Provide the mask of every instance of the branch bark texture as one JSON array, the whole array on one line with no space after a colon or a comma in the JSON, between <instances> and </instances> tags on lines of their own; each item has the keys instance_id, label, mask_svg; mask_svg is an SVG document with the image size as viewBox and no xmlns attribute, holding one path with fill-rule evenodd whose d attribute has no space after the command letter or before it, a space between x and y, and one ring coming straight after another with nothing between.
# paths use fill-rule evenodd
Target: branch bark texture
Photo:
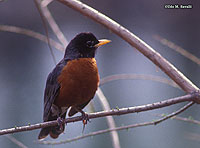
<instances>
[{"instance_id":1,"label":"branch bark texture","mask_svg":"<svg viewBox=\"0 0 200 148\"><path fill-rule=\"evenodd\" d=\"M101 117L117 115L120 115L132 113L137 113L151 110L169 106L172 105L183 102L194 101L199 101L200 96L199 92L194 93L182 96L170 99L163 101L158 102L151 104L144 105L126 108L117 109L113 109L109 111L105 111L93 113L88 114L89 119L97 118ZM46 127L54 126L58 125L58 123L55 119L55 121L40 123L34 125L30 125L19 127L15 127L13 128L0 130L0 135L2 135L14 133L18 132L27 131L38 129ZM76 117L68 118L64 121L67 123L75 122L80 121L82 120L82 116L80 116ZM197 99L199 100L196 100Z\"/></svg>"}]
</instances>

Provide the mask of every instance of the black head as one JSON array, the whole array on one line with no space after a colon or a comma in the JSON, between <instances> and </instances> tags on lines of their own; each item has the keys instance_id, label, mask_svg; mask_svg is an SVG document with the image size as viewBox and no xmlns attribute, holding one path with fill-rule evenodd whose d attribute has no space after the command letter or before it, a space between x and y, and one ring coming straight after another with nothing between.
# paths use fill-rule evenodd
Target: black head
<instances>
[{"instance_id":1,"label":"black head","mask_svg":"<svg viewBox=\"0 0 200 148\"><path fill-rule=\"evenodd\" d=\"M66 59L70 59L87 58L93 58L95 56L95 52L98 47L105 44L111 42L108 40L97 40L97 38L91 33L79 33L75 38L71 40L66 49L64 58Z\"/></svg>"}]
</instances>

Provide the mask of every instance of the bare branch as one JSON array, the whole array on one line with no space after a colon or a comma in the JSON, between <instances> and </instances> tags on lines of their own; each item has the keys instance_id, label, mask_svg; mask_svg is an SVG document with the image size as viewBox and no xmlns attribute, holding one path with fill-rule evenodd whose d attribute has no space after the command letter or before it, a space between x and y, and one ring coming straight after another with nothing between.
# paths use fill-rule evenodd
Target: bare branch
<instances>
[{"instance_id":1,"label":"bare branch","mask_svg":"<svg viewBox=\"0 0 200 148\"><path fill-rule=\"evenodd\" d=\"M187 134L186 132L185 138L191 140L195 141L200 142L200 134L196 133L188 132Z\"/></svg>"},{"instance_id":2,"label":"bare branch","mask_svg":"<svg viewBox=\"0 0 200 148\"><path fill-rule=\"evenodd\" d=\"M10 135L6 135L7 138L21 148L28 148L28 147L14 137Z\"/></svg>"},{"instance_id":3,"label":"bare branch","mask_svg":"<svg viewBox=\"0 0 200 148\"><path fill-rule=\"evenodd\" d=\"M178 117L180 116L175 116L171 118L173 119L183 121L195 124L200 125L200 121L188 118Z\"/></svg>"},{"instance_id":4,"label":"bare branch","mask_svg":"<svg viewBox=\"0 0 200 148\"><path fill-rule=\"evenodd\" d=\"M43 0L41 3L42 8L43 7L47 7L53 0Z\"/></svg>"},{"instance_id":5,"label":"bare branch","mask_svg":"<svg viewBox=\"0 0 200 148\"><path fill-rule=\"evenodd\" d=\"M158 35L154 35L153 37L162 44L165 45L179 53L192 61L197 64L200 65L200 59L186 50L170 41Z\"/></svg>"},{"instance_id":6,"label":"bare branch","mask_svg":"<svg viewBox=\"0 0 200 148\"><path fill-rule=\"evenodd\" d=\"M103 14L81 2L77 0L57 0L65 5L74 9L84 15L103 25L114 33L116 34L129 43L129 44L137 49L144 55L148 58L155 64L159 67L172 79L185 91L188 92L192 92L198 90L198 87L196 86L187 78L176 68L151 47L143 41L128 30L113 20Z\"/></svg>"},{"instance_id":7,"label":"bare branch","mask_svg":"<svg viewBox=\"0 0 200 148\"><path fill-rule=\"evenodd\" d=\"M151 75L143 74L114 74L116 75L112 75L102 78L100 81L100 86L101 86L109 82L117 80L135 79L150 80L163 83L167 84L173 87L181 89L180 88L176 83L173 83L175 82L171 80L163 77Z\"/></svg>"},{"instance_id":8,"label":"bare branch","mask_svg":"<svg viewBox=\"0 0 200 148\"><path fill-rule=\"evenodd\" d=\"M114 128L110 129L101 130L87 134L80 136L75 137L75 138L64 140L58 142L50 141L38 141L38 143L43 144L52 145L63 144L68 143L82 139L89 137L98 135L114 131L124 130L126 129L139 127L151 125L155 125L154 124L153 120L152 122L147 122L135 124L124 126Z\"/></svg>"},{"instance_id":9,"label":"bare branch","mask_svg":"<svg viewBox=\"0 0 200 148\"><path fill-rule=\"evenodd\" d=\"M180 109L162 118L156 121L155 124L159 124L161 122L170 118L179 114L187 109L195 103L193 102L189 102L189 103Z\"/></svg>"},{"instance_id":10,"label":"bare branch","mask_svg":"<svg viewBox=\"0 0 200 148\"><path fill-rule=\"evenodd\" d=\"M48 43L46 36L43 35L39 33L35 32L31 30L26 29L14 26L4 25L0 25L0 31L5 31L15 33L26 35L37 39L42 41L46 43ZM50 43L50 45L55 47L57 49L61 51L64 51L65 50L63 46L59 43L53 40L54 39L49 39Z\"/></svg>"},{"instance_id":11,"label":"bare branch","mask_svg":"<svg viewBox=\"0 0 200 148\"><path fill-rule=\"evenodd\" d=\"M106 98L103 93L101 89L99 87L96 93L99 98L101 104L104 111L107 111L111 110L110 106L107 99ZM113 131L109 134L111 134L113 147L116 148L120 148L120 144L119 137L117 131ZM107 121L109 128L113 128L112 129L116 128L116 125L113 117L111 116L106 116L107 120Z\"/></svg>"},{"instance_id":12,"label":"bare branch","mask_svg":"<svg viewBox=\"0 0 200 148\"><path fill-rule=\"evenodd\" d=\"M65 37L64 35L58 26L50 12L47 6L43 7L42 6L40 3L41 7L41 9L44 16L48 22L49 26L50 26L54 33L57 37L60 42L62 43L63 47L66 47L68 43L68 42Z\"/></svg>"},{"instance_id":13,"label":"bare branch","mask_svg":"<svg viewBox=\"0 0 200 148\"><path fill-rule=\"evenodd\" d=\"M124 126L119 127L115 128L111 128L107 129L94 132L80 136L70 139L64 140L58 142L52 141L39 141L40 144L43 144L54 145L67 143L79 140L85 138L98 135L110 132L115 131L123 130L133 128L144 126L152 125L156 125L168 119L173 117L174 116L179 114L187 109L192 105L195 103L191 102L175 112L172 113L164 117L165 118L158 119L155 121L141 123L135 124Z\"/></svg>"},{"instance_id":14,"label":"bare branch","mask_svg":"<svg viewBox=\"0 0 200 148\"><path fill-rule=\"evenodd\" d=\"M55 65L56 65L57 62L56 61L55 54L54 56L53 50L50 44L49 37L48 29L47 26L46 21L42 12L41 9L40 5L38 0L34 0L34 2L39 13L44 27L47 39L49 48L50 50L51 55Z\"/></svg>"},{"instance_id":15,"label":"bare branch","mask_svg":"<svg viewBox=\"0 0 200 148\"><path fill-rule=\"evenodd\" d=\"M195 124L200 125L200 121L199 120L195 120L191 118L193 117L189 117L187 118L178 116L175 116L171 117L171 119L183 121ZM165 115L157 114L155 115L161 117L159 116L164 116L167 117Z\"/></svg>"},{"instance_id":16,"label":"bare branch","mask_svg":"<svg viewBox=\"0 0 200 148\"><path fill-rule=\"evenodd\" d=\"M196 93L189 94L182 96L170 99L163 101L158 102L151 104L144 105L132 107L126 108L117 109L113 109L109 111L105 111L93 113L91 113L88 115L89 119L97 118L101 117L117 115L121 115L125 114L142 112L156 109L169 106L172 105L183 102L192 101L198 101L200 95L199 92L194 92ZM42 123L37 123L39 124L25 126L19 127L15 127L13 128L0 130L0 135L2 135L19 132L26 131L47 127L59 125L58 124L56 120L55 121L51 121ZM80 121L82 121L82 116L77 116L79 117L74 117L65 119L65 122L68 123Z\"/></svg>"}]
</instances>

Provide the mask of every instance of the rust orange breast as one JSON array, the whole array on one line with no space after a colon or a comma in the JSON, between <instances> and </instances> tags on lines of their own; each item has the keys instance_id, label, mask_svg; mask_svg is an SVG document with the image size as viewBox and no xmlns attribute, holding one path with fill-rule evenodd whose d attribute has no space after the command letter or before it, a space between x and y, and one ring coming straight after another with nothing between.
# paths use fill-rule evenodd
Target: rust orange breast
<instances>
[{"instance_id":1,"label":"rust orange breast","mask_svg":"<svg viewBox=\"0 0 200 148\"><path fill-rule=\"evenodd\" d=\"M99 76L95 58L79 58L81 59L71 60L73 61L68 61L66 65L61 72L60 76L58 77L58 81L61 86L60 89L58 97L55 100L54 104L55 104L60 107L64 107L75 106L83 104L87 102L93 98L97 89L99 81Z\"/></svg>"}]
</instances>

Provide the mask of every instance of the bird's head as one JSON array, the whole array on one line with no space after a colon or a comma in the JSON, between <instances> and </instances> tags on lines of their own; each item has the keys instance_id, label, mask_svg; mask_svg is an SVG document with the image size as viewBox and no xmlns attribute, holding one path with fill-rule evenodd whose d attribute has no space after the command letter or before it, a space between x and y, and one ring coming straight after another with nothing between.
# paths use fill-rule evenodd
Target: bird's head
<instances>
[{"instance_id":1,"label":"bird's head","mask_svg":"<svg viewBox=\"0 0 200 148\"><path fill-rule=\"evenodd\" d=\"M101 40L97 40L97 38L91 33L79 33L75 38L71 40L66 49L65 54L65 59L70 59L87 58L93 58L95 56L95 52L98 47L102 45L106 44L110 42L110 40L103 39Z\"/></svg>"}]
</instances>

